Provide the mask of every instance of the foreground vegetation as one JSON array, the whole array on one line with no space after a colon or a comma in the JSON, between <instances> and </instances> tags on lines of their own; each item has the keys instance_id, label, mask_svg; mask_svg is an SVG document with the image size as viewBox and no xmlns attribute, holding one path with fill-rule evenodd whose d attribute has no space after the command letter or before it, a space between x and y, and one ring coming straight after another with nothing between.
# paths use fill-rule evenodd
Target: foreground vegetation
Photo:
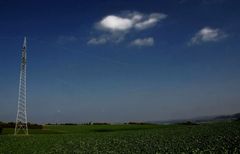
<instances>
[{"instance_id":1,"label":"foreground vegetation","mask_svg":"<svg viewBox=\"0 0 240 154\"><path fill-rule=\"evenodd\" d=\"M183 153L181 152L190 153L240 153L240 122L223 122L219 123L215 123L196 125L78 125L70 126L58 125L44 126L42 130L34 129L29 131L31 135L27 136L12 136L13 129L3 129L2 135L0 135L0 153L3 154L27 153L31 154L36 153L67 153L125 153Z\"/></svg>"}]
</instances>

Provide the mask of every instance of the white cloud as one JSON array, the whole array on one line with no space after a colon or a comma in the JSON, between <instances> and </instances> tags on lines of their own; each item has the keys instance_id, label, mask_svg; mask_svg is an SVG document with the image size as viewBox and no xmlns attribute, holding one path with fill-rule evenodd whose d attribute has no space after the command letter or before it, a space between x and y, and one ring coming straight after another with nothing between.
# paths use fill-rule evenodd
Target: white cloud
<instances>
[{"instance_id":1,"label":"white cloud","mask_svg":"<svg viewBox=\"0 0 240 154\"><path fill-rule=\"evenodd\" d=\"M131 28L133 23L130 19L117 16L113 15L110 15L102 19L99 23L102 28L114 31L123 31L127 30Z\"/></svg>"},{"instance_id":2,"label":"white cloud","mask_svg":"<svg viewBox=\"0 0 240 154\"><path fill-rule=\"evenodd\" d=\"M167 17L167 15L162 13L157 13L145 14L137 12L128 12L130 11L117 15L108 15L104 17L98 22L97 23L95 28L102 33L100 36L91 38L88 42L88 44L104 44L108 42L112 42L117 43L123 41L126 35L135 31L135 32L139 32L141 30L145 30L153 27L159 22Z\"/></svg>"},{"instance_id":3,"label":"white cloud","mask_svg":"<svg viewBox=\"0 0 240 154\"><path fill-rule=\"evenodd\" d=\"M131 45L136 46L141 46L139 47L144 46L153 46L154 44L154 39L151 37L147 38L139 39L141 38L139 38L131 42Z\"/></svg>"},{"instance_id":4,"label":"white cloud","mask_svg":"<svg viewBox=\"0 0 240 154\"><path fill-rule=\"evenodd\" d=\"M152 13L154 14L150 14L147 18L147 19L140 22L138 22L135 24L135 28L141 30L149 28L156 25L158 21L159 22L161 20L165 19L167 16L168 15L157 13Z\"/></svg>"},{"instance_id":5,"label":"white cloud","mask_svg":"<svg viewBox=\"0 0 240 154\"><path fill-rule=\"evenodd\" d=\"M158 22L166 18L168 16L162 13L153 13L148 15L137 12L129 12L121 15L109 15L105 17L99 22L98 23L98 28L111 31L126 31L134 28L140 30L146 29L156 25Z\"/></svg>"},{"instance_id":6,"label":"white cloud","mask_svg":"<svg viewBox=\"0 0 240 154\"><path fill-rule=\"evenodd\" d=\"M217 28L204 27L205 28L203 28L192 37L189 43L189 45L198 44L206 42L215 42L221 40L227 36L223 31Z\"/></svg>"},{"instance_id":7,"label":"white cloud","mask_svg":"<svg viewBox=\"0 0 240 154\"><path fill-rule=\"evenodd\" d=\"M88 44L93 45L99 45L104 44L108 42L118 43L124 40L126 33L124 32L113 32L115 33L110 33L99 35L101 36L91 38L88 42Z\"/></svg>"}]
</instances>

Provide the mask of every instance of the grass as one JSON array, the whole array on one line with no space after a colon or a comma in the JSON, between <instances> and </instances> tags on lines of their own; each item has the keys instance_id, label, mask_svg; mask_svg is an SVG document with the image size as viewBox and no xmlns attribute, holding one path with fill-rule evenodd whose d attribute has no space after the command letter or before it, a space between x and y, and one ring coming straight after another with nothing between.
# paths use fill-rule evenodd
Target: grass
<instances>
[{"instance_id":1,"label":"grass","mask_svg":"<svg viewBox=\"0 0 240 154\"><path fill-rule=\"evenodd\" d=\"M13 129L3 129L3 135L0 135L0 154L22 153L26 154L39 153L101 153L170 153L225 153L240 153L240 122L222 122L220 123L213 123L189 126L185 125L98 125L66 126L58 125L44 126L44 130L29 130L30 134L29 136L13 136Z\"/></svg>"}]
</instances>

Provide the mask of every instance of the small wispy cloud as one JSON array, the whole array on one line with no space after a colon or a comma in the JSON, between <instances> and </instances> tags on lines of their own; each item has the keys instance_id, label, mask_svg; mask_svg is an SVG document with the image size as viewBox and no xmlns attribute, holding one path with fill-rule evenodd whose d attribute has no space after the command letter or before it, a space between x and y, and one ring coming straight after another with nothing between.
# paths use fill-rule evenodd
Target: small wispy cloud
<instances>
[{"instance_id":1,"label":"small wispy cloud","mask_svg":"<svg viewBox=\"0 0 240 154\"><path fill-rule=\"evenodd\" d=\"M211 42L216 42L221 40L226 37L227 37L227 34L218 28L215 28L205 27L203 28L196 33L191 39L189 43L189 45L202 44L200 43Z\"/></svg>"},{"instance_id":2,"label":"small wispy cloud","mask_svg":"<svg viewBox=\"0 0 240 154\"><path fill-rule=\"evenodd\" d=\"M107 41L107 39L103 37L98 37L100 38L91 38L88 42L88 44L98 45L101 44L105 44Z\"/></svg>"},{"instance_id":3,"label":"small wispy cloud","mask_svg":"<svg viewBox=\"0 0 240 154\"><path fill-rule=\"evenodd\" d=\"M154 26L160 21L166 18L167 16L167 15L160 13L153 13L148 16L147 17L145 20L138 22L134 25L135 28L141 30L149 28Z\"/></svg>"},{"instance_id":4,"label":"small wispy cloud","mask_svg":"<svg viewBox=\"0 0 240 154\"><path fill-rule=\"evenodd\" d=\"M147 37L149 38L140 38L136 39L130 43L132 44L130 45L142 47L143 46L153 46L154 44L154 39L151 37Z\"/></svg>"},{"instance_id":5,"label":"small wispy cloud","mask_svg":"<svg viewBox=\"0 0 240 154\"><path fill-rule=\"evenodd\" d=\"M126 33L124 32L116 32L112 33L104 33L99 36L95 37L92 37L87 43L90 45L100 45L104 44L108 42L118 43L122 41L123 40L124 40Z\"/></svg>"},{"instance_id":6,"label":"small wispy cloud","mask_svg":"<svg viewBox=\"0 0 240 154\"><path fill-rule=\"evenodd\" d=\"M113 14L103 17L100 21L95 24L95 28L98 32L102 33L98 36L92 37L88 42L88 44L92 44L96 45L103 44L110 42L118 43L124 40L126 36L130 33L135 32L133 31L138 32L154 27L158 23L164 19L167 18L167 15L162 13L157 13L145 14L138 12L132 12L128 11L117 15Z\"/></svg>"}]
</instances>

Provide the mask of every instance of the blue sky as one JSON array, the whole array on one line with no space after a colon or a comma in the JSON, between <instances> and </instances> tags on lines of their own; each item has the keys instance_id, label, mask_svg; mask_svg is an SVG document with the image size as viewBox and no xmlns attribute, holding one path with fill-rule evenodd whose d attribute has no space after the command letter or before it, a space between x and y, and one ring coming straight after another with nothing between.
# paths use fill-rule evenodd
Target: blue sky
<instances>
[{"instance_id":1,"label":"blue sky","mask_svg":"<svg viewBox=\"0 0 240 154\"><path fill-rule=\"evenodd\" d=\"M235 0L177 0L165 1L145 0L137 1L119 0L57 1L10 1L0 0L0 90L0 121L14 121L16 116L19 73L21 48L24 36L28 37L27 96L28 119L33 122L86 122L90 121L109 122L138 121L162 120L188 118L206 115L228 114L240 112L240 68L240 47L239 43L240 37L239 2Z\"/></svg>"}]
</instances>

